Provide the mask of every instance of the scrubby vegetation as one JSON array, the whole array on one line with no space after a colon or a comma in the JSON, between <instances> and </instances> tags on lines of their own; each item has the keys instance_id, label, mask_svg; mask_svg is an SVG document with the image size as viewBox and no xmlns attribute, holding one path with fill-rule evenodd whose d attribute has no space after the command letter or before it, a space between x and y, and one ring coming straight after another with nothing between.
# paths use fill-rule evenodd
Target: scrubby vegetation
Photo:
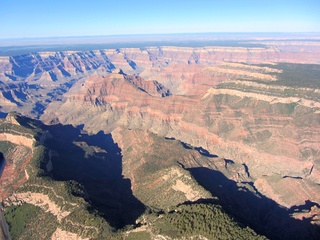
<instances>
[{"instance_id":1,"label":"scrubby vegetation","mask_svg":"<svg viewBox=\"0 0 320 240\"><path fill-rule=\"evenodd\" d=\"M133 232L129 234L125 239L126 240L151 240L151 237L149 233L145 232Z\"/></svg>"},{"instance_id":2,"label":"scrubby vegetation","mask_svg":"<svg viewBox=\"0 0 320 240\"><path fill-rule=\"evenodd\" d=\"M25 118L16 113L9 113L8 117L12 117L20 124L13 124L8 122L4 119L0 119L0 133L4 132L9 133L20 135L20 136L24 136L29 138L38 137L43 133L42 129L37 125L41 122L27 118Z\"/></svg>"},{"instance_id":3,"label":"scrubby vegetation","mask_svg":"<svg viewBox=\"0 0 320 240\"><path fill-rule=\"evenodd\" d=\"M29 204L24 204L20 206L12 206L7 208L5 212L5 216L9 227L10 234L12 239L37 239L41 240L41 239L45 240L50 238L54 231L56 230L57 224L56 218L50 213L44 211L40 208L36 206Z\"/></svg>"},{"instance_id":4,"label":"scrubby vegetation","mask_svg":"<svg viewBox=\"0 0 320 240\"><path fill-rule=\"evenodd\" d=\"M292 87L307 88L320 89L320 82L319 78L320 72L320 64L309 64L287 63L281 63L274 64L261 64L255 65L261 67L267 67L271 69L281 70L270 73L276 77L277 81L267 81L255 80L255 82L262 83L271 86L283 86Z\"/></svg>"},{"instance_id":5,"label":"scrubby vegetation","mask_svg":"<svg viewBox=\"0 0 320 240\"><path fill-rule=\"evenodd\" d=\"M0 141L0 152L1 152L6 156L9 151L10 153L11 148L12 150L14 146L9 142L7 141Z\"/></svg>"},{"instance_id":6,"label":"scrubby vegetation","mask_svg":"<svg viewBox=\"0 0 320 240\"><path fill-rule=\"evenodd\" d=\"M222 210L221 206L210 203L199 203L195 204L184 204L179 206L160 216L154 225L159 234L169 236L173 238L179 237L202 236L211 239L267 239L264 237L256 234L253 230L248 227L241 226L226 213Z\"/></svg>"},{"instance_id":7,"label":"scrubby vegetation","mask_svg":"<svg viewBox=\"0 0 320 240\"><path fill-rule=\"evenodd\" d=\"M303 87L319 89L320 87L320 82L319 78L320 74L320 65L314 64L305 64L283 63L279 63L276 65L272 65L272 67L277 69L282 70L282 73L278 73L276 77L280 80L276 82L273 83L276 84L280 84L286 86L299 87Z\"/></svg>"}]
</instances>

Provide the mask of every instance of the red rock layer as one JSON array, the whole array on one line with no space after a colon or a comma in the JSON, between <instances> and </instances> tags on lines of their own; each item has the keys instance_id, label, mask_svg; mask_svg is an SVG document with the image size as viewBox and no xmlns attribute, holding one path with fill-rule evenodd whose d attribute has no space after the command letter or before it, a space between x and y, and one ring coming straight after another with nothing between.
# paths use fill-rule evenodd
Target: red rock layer
<instances>
[{"instance_id":1,"label":"red rock layer","mask_svg":"<svg viewBox=\"0 0 320 240\"><path fill-rule=\"evenodd\" d=\"M78 82L68 94L68 100L63 103L50 104L42 119L52 119L57 117L62 123L85 124L86 129L97 132L102 129L109 132L119 125L131 129L145 129L162 136L172 137L195 146L200 146L221 157L231 159L238 164L245 164L254 182L265 177L288 178L296 184L302 184L301 179L305 180L304 184L319 184L320 180L316 173L319 169L320 123L319 107L315 101L311 105L303 99L298 101L294 98L285 98L253 93L244 93L239 91L224 89L219 90L215 89L209 90L205 95L197 97L173 96L162 98L152 96L141 90L125 80L124 75L118 74L112 74L107 78L93 77L82 82ZM264 186L258 184L257 189L284 206L302 205L306 199L316 202L320 202L319 196L320 190L318 185L305 197L288 198L284 196L295 196L301 193L288 188L285 193L281 184L270 185L270 191L264 190ZM231 175L230 177L238 182L242 179Z\"/></svg>"}]
</instances>

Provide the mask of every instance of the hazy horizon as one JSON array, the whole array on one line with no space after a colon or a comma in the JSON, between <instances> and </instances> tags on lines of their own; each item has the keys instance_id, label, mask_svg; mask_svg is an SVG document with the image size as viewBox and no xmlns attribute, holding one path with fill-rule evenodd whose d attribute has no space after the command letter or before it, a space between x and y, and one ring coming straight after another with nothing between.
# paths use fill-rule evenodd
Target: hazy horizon
<instances>
[{"instance_id":1,"label":"hazy horizon","mask_svg":"<svg viewBox=\"0 0 320 240\"><path fill-rule=\"evenodd\" d=\"M102 49L135 48L167 46L188 47L226 46L231 47L265 47L264 42L269 41L297 41L301 40L306 41L320 41L320 33L241 33L195 33L159 34L146 34L124 35L100 36L66 37L36 38L4 39L0 39L0 56L10 56L23 54L33 52L40 52L49 51L53 52L62 51L86 51Z\"/></svg>"},{"instance_id":2,"label":"hazy horizon","mask_svg":"<svg viewBox=\"0 0 320 240\"><path fill-rule=\"evenodd\" d=\"M187 33L168 33L146 34L127 34L109 35L79 36L66 36L44 37L4 38L0 38L0 46L12 46L15 44L19 44L15 46L24 46L37 44L41 44L45 45L54 43L56 44L73 43L77 44L88 43L103 43L126 42L139 42L144 41L146 42L155 40L160 41L167 40L165 41L194 40L198 41L213 40L266 40L309 39L320 40L320 31L318 32L209 32Z\"/></svg>"}]
</instances>

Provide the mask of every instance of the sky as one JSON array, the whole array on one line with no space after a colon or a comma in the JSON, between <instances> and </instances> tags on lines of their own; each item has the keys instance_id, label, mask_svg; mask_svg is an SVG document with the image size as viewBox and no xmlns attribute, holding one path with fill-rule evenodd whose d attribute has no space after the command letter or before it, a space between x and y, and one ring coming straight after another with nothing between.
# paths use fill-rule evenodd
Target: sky
<instances>
[{"instance_id":1,"label":"sky","mask_svg":"<svg viewBox=\"0 0 320 240\"><path fill-rule=\"evenodd\" d=\"M77 36L94 36L140 34L188 33L217 32L320 32L320 0L200 0L119 0L115 1L101 0L0 0L0 39L17 38L31 38Z\"/></svg>"}]
</instances>

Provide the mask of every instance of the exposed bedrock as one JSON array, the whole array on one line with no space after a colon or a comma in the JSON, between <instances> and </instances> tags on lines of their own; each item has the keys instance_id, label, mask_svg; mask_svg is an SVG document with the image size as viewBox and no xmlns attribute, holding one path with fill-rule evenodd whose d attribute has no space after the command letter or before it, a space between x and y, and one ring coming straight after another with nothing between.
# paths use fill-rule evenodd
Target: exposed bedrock
<instances>
[{"instance_id":1,"label":"exposed bedrock","mask_svg":"<svg viewBox=\"0 0 320 240\"><path fill-rule=\"evenodd\" d=\"M276 96L269 93L267 88L263 89L263 84L259 85L260 89L258 93L254 91L245 93L239 90L210 88L204 95L198 97L174 96L163 97L158 94L152 95L135 86L133 82L127 81L128 76L114 73L104 78L100 77L88 78L77 83L68 93L65 101L50 104L41 119L48 121L59 121L63 123L85 124L85 129L96 133L102 129L107 132L112 132L118 125L130 129L140 129L150 131L160 136L177 139L196 147L201 147L220 157L233 160L236 164L244 164L256 188L268 197L289 208L294 205L301 205L307 200L319 203L319 167L320 125L319 105L317 101L287 96L279 94L285 89L280 89ZM286 182L297 186L294 188L284 188ZM307 185L310 191L304 191Z\"/></svg>"}]
</instances>

